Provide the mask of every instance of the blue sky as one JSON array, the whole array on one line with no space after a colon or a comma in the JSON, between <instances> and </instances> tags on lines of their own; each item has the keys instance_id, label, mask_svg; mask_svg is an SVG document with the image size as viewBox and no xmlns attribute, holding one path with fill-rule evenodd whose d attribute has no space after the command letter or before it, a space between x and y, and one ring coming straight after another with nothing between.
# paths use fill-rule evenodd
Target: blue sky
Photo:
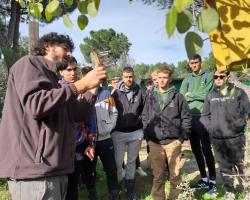
<instances>
[{"instance_id":1,"label":"blue sky","mask_svg":"<svg viewBox=\"0 0 250 200\"><path fill-rule=\"evenodd\" d=\"M176 33L169 39L165 32L165 22L166 10L161 10L157 7L145 5L139 0L134 0L130 5L128 0L101 0L101 2L98 14L96 18L89 17L89 23L86 29L82 31L77 27L76 20L79 13L77 9L70 17L74 24L74 28L69 29L64 26L62 19L60 19L48 25L40 26L40 36L46 33L53 31L65 34L69 34L73 39L75 46L74 55L80 63L84 63L84 59L80 52L79 45L83 40L83 38L89 36L89 31L102 29L113 28L118 33L124 33L132 44L129 53L136 63L153 64L159 62L164 62L177 64L178 62L187 58L184 45L184 35ZM203 49L200 53L202 57L207 57L211 49L209 40L205 40ZM27 24L22 24L20 28L21 35L28 35L28 28ZM208 37L205 34L204 38Z\"/></svg>"}]
</instances>

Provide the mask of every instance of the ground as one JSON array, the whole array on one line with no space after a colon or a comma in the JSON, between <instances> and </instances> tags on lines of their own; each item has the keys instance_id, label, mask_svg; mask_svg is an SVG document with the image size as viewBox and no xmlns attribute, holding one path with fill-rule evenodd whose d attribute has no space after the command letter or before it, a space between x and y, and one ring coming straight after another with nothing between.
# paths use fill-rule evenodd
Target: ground
<instances>
[{"instance_id":1,"label":"ground","mask_svg":"<svg viewBox=\"0 0 250 200\"><path fill-rule=\"evenodd\" d=\"M146 143L143 142L140 154L141 165L143 169L145 169L148 174L146 177L142 177L136 174L136 190L139 200L152 200L150 194L152 183L153 176L151 170L148 166L147 161ZM189 182L193 182L199 179L199 174L196 162L192 153L189 142L185 142L183 145L183 161L185 160L182 171L182 178ZM97 184L97 188L99 200L108 200L108 194L105 175L102 169L102 166L100 162L98 162L97 172L98 174ZM0 183L0 200L10 200L10 196L7 189L6 181L2 180ZM217 174L217 179L219 194L216 200L221 200L223 195L223 189L221 185L221 178L218 171L218 165L216 168L218 173ZM79 200L87 200L87 195L86 190L84 185L79 186L80 196ZM204 198L203 194L207 191L201 190L194 193L197 200L205 199ZM126 200L125 190L121 195L121 200ZM166 182L166 188L168 188L168 182ZM238 200L243 200L239 196Z\"/></svg>"}]
</instances>

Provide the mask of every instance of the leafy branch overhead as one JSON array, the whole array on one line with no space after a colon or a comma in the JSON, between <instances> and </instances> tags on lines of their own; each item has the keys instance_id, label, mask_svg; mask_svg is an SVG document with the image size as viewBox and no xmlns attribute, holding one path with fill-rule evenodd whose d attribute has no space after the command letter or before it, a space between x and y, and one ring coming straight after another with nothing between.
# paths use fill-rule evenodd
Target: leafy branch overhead
<instances>
[{"instance_id":1,"label":"leafy branch overhead","mask_svg":"<svg viewBox=\"0 0 250 200\"><path fill-rule=\"evenodd\" d=\"M100 0L51 0L44 4L44 2L40 0L36 1L28 0L16 0L20 5L22 8L26 8L28 12L29 15L34 17L39 20L41 20L43 15L44 16L45 16L46 21L49 22L54 18L62 15L63 13L63 21L66 27L71 28L72 28L74 23L71 20L69 16L67 11L68 9L77 7L79 12L79 15L77 19L77 24L79 28L79 29L83 30L88 24L88 19L87 15L92 17L96 17L99 8L100 2Z\"/></svg>"},{"instance_id":2,"label":"leafy branch overhead","mask_svg":"<svg viewBox=\"0 0 250 200\"><path fill-rule=\"evenodd\" d=\"M140 0L146 4L158 2L158 4L162 4L162 8L168 9L166 16L166 32L169 38L174 34L175 30L182 34L187 32L185 43L186 50L188 57L193 54L199 52L203 45L203 40L200 35L196 33L198 30L202 32L209 33L215 29L216 29L219 23L219 16L217 12L214 8L209 7L205 7L202 0ZM98 12L101 0L48 0L44 1L40 0L35 1L31 0L16 0L20 4L22 8L27 8L28 14L40 20L45 17L46 21L50 21L54 18L63 15L63 21L66 27L71 28L73 27L73 24L78 24L79 29L83 30L87 26L89 21L88 16L92 17L96 17ZM73 7L78 8L79 14L77 18L77 22L75 23L71 20L67 10ZM194 29L192 32L188 32L193 25ZM127 0L132 4L133 0Z\"/></svg>"},{"instance_id":3,"label":"leafy branch overhead","mask_svg":"<svg viewBox=\"0 0 250 200\"><path fill-rule=\"evenodd\" d=\"M191 27L193 26L197 29L202 32L209 33L218 27L219 21L219 16L217 12L214 8L205 8L201 10L196 11L195 0L174 0L174 1L166 16L166 32L169 38L173 35L176 28L179 33L184 33L189 32L185 35L185 43L186 51L189 57L200 51L203 45L203 40L199 34L194 31L188 32Z\"/></svg>"}]
</instances>

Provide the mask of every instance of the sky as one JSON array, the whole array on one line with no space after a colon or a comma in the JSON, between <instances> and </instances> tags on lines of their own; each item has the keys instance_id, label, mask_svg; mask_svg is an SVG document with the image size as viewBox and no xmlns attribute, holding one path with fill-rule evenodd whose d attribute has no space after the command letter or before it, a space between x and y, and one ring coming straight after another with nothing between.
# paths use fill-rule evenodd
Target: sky
<instances>
[{"instance_id":1,"label":"sky","mask_svg":"<svg viewBox=\"0 0 250 200\"><path fill-rule=\"evenodd\" d=\"M163 10L158 7L145 5L139 0L135 0L131 3L127 0L101 0L99 11L97 16L94 18L88 16L89 20L88 26L82 31L78 28L76 23L79 12L77 9L70 15L70 17L75 26L71 29L68 29L63 23L62 17L49 25L45 24L40 26L40 36L41 36L52 31L64 34L69 34L72 38L76 47L73 54L77 59L79 63L85 63L83 56L82 56L78 45L83 42L83 38L88 37L91 30L107 29L112 28L118 33L124 33L132 44L130 48L129 55L134 59L136 64L140 63L153 64L160 62L174 63L175 65L180 61L187 59L187 57L184 45L184 35L180 34L176 31L173 36L169 39L166 34L165 27L166 10ZM207 57L211 49L209 40L205 40L203 48L200 54L203 57ZM20 27L21 36L28 36L28 25L24 23ZM206 35L201 36L204 38L209 37Z\"/></svg>"}]
</instances>

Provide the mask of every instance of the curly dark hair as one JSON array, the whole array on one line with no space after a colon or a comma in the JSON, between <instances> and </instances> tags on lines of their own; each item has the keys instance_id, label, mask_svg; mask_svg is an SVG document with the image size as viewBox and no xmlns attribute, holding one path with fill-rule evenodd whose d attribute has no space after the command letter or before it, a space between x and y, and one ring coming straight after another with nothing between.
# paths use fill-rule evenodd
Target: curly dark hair
<instances>
[{"instance_id":1,"label":"curly dark hair","mask_svg":"<svg viewBox=\"0 0 250 200\"><path fill-rule=\"evenodd\" d=\"M72 52L74 48L74 44L71 38L67 35L59 34L55 32L51 32L51 33L46 34L40 38L37 44L34 48L33 51L33 55L39 56L43 56L46 55L46 51L45 50L48 45L50 46L57 45L63 45Z\"/></svg>"},{"instance_id":2,"label":"curly dark hair","mask_svg":"<svg viewBox=\"0 0 250 200\"><path fill-rule=\"evenodd\" d=\"M89 72L92 70L93 70L93 68L88 66L84 67L81 69L82 76L83 75L84 76Z\"/></svg>"},{"instance_id":3,"label":"curly dark hair","mask_svg":"<svg viewBox=\"0 0 250 200\"><path fill-rule=\"evenodd\" d=\"M73 64L77 64L77 61L75 57L70 57L67 59L65 59L61 62L57 62L56 65L57 71L65 70L69 65Z\"/></svg>"}]
</instances>

